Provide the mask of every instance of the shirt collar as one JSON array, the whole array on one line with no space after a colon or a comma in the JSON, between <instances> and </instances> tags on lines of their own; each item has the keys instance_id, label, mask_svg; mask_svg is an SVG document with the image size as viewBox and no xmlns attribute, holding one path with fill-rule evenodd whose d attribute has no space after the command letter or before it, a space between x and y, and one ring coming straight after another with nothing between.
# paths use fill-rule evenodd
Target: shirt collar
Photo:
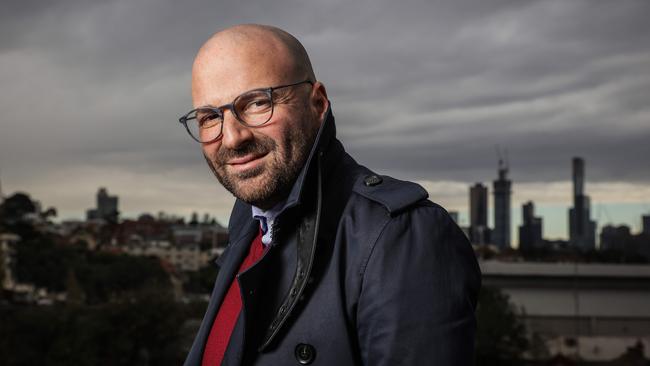
<instances>
[{"instance_id":1,"label":"shirt collar","mask_svg":"<svg viewBox=\"0 0 650 366\"><path fill-rule=\"evenodd\" d=\"M262 238L262 242L264 245L268 245L271 243L273 230L272 230L275 219L282 210L285 204L286 200L280 202L270 209L265 211L255 206L251 206L252 208L252 215L253 219L259 220L263 235Z\"/></svg>"}]
</instances>

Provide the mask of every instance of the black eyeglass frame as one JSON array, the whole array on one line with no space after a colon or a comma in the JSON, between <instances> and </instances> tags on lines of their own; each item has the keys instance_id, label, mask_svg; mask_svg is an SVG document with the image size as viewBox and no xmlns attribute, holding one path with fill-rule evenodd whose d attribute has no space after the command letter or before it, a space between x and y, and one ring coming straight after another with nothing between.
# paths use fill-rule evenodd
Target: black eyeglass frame
<instances>
[{"instance_id":1,"label":"black eyeglass frame","mask_svg":"<svg viewBox=\"0 0 650 366\"><path fill-rule=\"evenodd\" d=\"M223 129L225 110L230 110L233 115L240 124L247 127L259 127L267 123L272 118L275 105L273 98L273 91L280 89L295 86L305 83L308 83L313 86L314 82L308 79L295 83L271 87L265 88L260 88L249 90L237 96L231 103L216 107L206 106L193 109L191 111L179 118L179 122L183 124L189 135L196 141L200 143L209 143L217 140L221 138L223 134ZM266 92L271 102L271 111L266 121L252 125L244 121L236 110L235 105L239 98L251 92ZM207 141L200 141L199 138L194 136L190 130L187 123L190 115L199 110L207 110L211 110L220 114L222 120L220 124L220 133L214 138Z\"/></svg>"}]
</instances>

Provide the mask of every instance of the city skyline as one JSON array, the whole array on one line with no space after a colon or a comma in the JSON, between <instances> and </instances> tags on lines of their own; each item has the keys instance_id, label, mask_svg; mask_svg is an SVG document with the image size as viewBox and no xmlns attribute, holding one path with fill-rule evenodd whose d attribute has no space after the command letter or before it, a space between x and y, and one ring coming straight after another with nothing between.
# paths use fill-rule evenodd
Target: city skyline
<instances>
[{"instance_id":1,"label":"city skyline","mask_svg":"<svg viewBox=\"0 0 650 366\"><path fill-rule=\"evenodd\" d=\"M522 202L519 209L511 203L509 198L502 204L502 208L496 208L495 186L491 189L481 181L468 186L467 207L459 211L449 210L460 226L467 230L468 237L473 244L493 244L500 248L520 248L520 243L522 225L540 225L539 229L525 229L529 230L539 230L539 240L563 240L584 250L594 249L594 243L599 241L600 233L603 228L625 226L633 234L638 234L650 227L650 209L635 218L637 223L631 225L626 222L612 220L610 215L605 210L606 220L599 222L590 212L590 198L586 193L585 160L579 157L572 157L572 178L573 206L568 206L565 210L568 223L565 234L549 235L548 230L543 229L544 216L534 217L536 201L530 200ZM164 215L194 220L200 212L195 210L188 214L178 216L176 212L162 210L152 211L124 212L118 209L118 195L109 195L106 187L99 187L95 196L96 206L85 209L85 220L103 218L108 220L135 219L142 215ZM577 229L571 226L573 212L577 203L584 199L588 203L584 219L586 225L591 225L586 231L592 230L590 238L592 242L586 246L581 238L572 238L572 232ZM499 158L497 173L498 179L492 182L507 196L511 195L512 181L506 179L509 171L507 162ZM499 237L495 235L498 225L494 217L498 211L506 211L502 225L510 228L509 244L499 244ZM84 219L76 216L60 218L54 221L76 221ZM39 205L39 210L44 210L51 205L44 206L37 198L33 197ZM227 226L227 219L217 218L220 224ZM2 188L2 180L0 176L0 198L4 199ZM212 214L207 211L201 213L207 217ZM554 213L551 221L559 219ZM507 187L504 192L503 183ZM527 230L525 235L531 235ZM525 224L528 216L529 223ZM519 213L520 219L516 219Z\"/></svg>"},{"instance_id":2,"label":"city skyline","mask_svg":"<svg viewBox=\"0 0 650 366\"><path fill-rule=\"evenodd\" d=\"M578 155L588 162L585 191L591 199L591 215L600 225L625 223L639 232L642 214L650 214L650 171L644 157L650 156L650 48L648 44L650 3L643 1L600 2L580 1L541 1L526 3L506 1L374 2L372 10L363 4L340 4L332 1L313 4L284 0L273 3L221 4L205 1L157 2L155 6L146 1L90 3L66 0L45 5L34 2L11 3L0 15L0 78L7 87L0 91L0 168L3 193L24 191L47 206L57 206L60 218L81 218L93 203L96 189L103 186L119 197L124 216L163 211L188 216L193 212L208 212L226 224L233 199L216 181L204 162L198 145L189 139L176 119L191 107L189 88L191 63L198 47L212 32L235 23L256 22L281 26L298 37L310 53L318 78L326 84L337 121L338 135L354 158L377 172L420 183L428 190L433 201L460 213L460 224L468 226L467 190L470 185L480 181L487 185L495 179L496 145L509 149L509 179L513 182L511 202L511 242L516 243L522 203L534 200L536 215L544 219L544 238L568 238L567 209L572 205L571 158ZM491 209L489 227L494 227Z\"/></svg>"}]
</instances>

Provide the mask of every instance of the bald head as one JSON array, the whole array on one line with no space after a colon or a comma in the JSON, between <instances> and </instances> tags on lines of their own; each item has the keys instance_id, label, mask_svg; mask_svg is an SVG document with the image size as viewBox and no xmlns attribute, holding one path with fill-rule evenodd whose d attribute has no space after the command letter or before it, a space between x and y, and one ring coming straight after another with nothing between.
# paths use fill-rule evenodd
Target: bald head
<instances>
[{"instance_id":1,"label":"bald head","mask_svg":"<svg viewBox=\"0 0 650 366\"><path fill-rule=\"evenodd\" d=\"M312 66L306 51L300 42L290 34L278 28L262 25L246 24L225 29L213 35L200 49L194 62L192 73L192 93L195 105L201 105L209 101L198 98L205 90L205 83L222 85L224 94L230 94L243 91L231 89L230 85L235 84L244 89L249 89L296 82L307 79L315 81L315 77Z\"/></svg>"},{"instance_id":2,"label":"bald head","mask_svg":"<svg viewBox=\"0 0 650 366\"><path fill-rule=\"evenodd\" d=\"M263 209L269 209L286 197L306 161L320 128L325 120L329 109L329 103L324 85L316 80L307 53L298 40L286 32L274 27L255 25L240 25L218 32L207 41L199 51L194 63L192 73L192 97L194 106L202 111L204 116L213 117L201 120L218 122L211 125L202 125L196 118L189 121L198 130L220 134L215 138L201 144L207 162L222 185L240 199ZM237 109L253 116L262 116L267 120L252 126ZM251 93L257 96L252 98L248 90L273 88L278 91L271 94ZM205 107L223 107L219 118L213 113L206 113ZM229 108L224 107L235 101L237 106Z\"/></svg>"}]
</instances>

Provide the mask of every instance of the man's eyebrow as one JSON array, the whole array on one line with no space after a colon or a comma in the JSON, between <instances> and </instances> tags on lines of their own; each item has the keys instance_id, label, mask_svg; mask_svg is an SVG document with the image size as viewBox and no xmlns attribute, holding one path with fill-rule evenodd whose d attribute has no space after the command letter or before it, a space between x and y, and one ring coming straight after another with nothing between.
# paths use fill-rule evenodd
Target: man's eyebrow
<instances>
[{"instance_id":1,"label":"man's eyebrow","mask_svg":"<svg viewBox=\"0 0 650 366\"><path fill-rule=\"evenodd\" d=\"M233 98L230 103L222 104L221 106L217 106L210 104L204 105L197 107L196 108L196 109L201 108L218 108L231 104L237 98L243 95L251 92L260 91L268 91L269 89L273 89L273 87L259 87L255 88L249 89L240 93ZM273 90L274 95L275 94L282 95L289 95L294 91L284 91L280 92L280 91ZM285 88L288 89L292 89L290 88Z\"/></svg>"},{"instance_id":2,"label":"man's eyebrow","mask_svg":"<svg viewBox=\"0 0 650 366\"><path fill-rule=\"evenodd\" d=\"M201 105L196 107L196 109L203 108L207 108L218 109L223 107L229 104L231 103L229 103L220 105L216 105L209 103L207 104Z\"/></svg>"}]
</instances>

